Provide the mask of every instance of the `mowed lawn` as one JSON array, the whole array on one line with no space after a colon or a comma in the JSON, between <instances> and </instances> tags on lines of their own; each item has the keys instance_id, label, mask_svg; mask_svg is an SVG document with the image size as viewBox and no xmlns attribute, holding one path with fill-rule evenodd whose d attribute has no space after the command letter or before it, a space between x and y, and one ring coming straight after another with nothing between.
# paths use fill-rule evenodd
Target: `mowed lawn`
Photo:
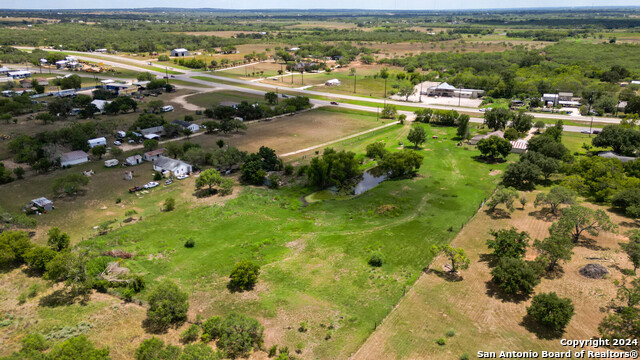
<instances>
[{"instance_id":1,"label":"mowed lawn","mask_svg":"<svg viewBox=\"0 0 640 360\"><path fill-rule=\"evenodd\" d=\"M117 229L109 234L86 241L81 245L98 250L119 249L135 252L136 258L122 262L134 272L143 274L150 287L139 295L144 298L159 279L172 279L190 294L192 316L199 314L206 317L236 311L259 318L266 328L266 347L276 344L300 351L303 358L344 359L354 353L418 277L432 259L431 245L449 242L463 224L473 215L484 198L488 196L499 179L489 173L506 165L479 164L472 158L479 153L474 149L456 146L454 128L433 128L427 125L414 125L425 127L430 138L420 151L424 156L424 163L417 178L385 182L362 195L345 200L331 200L303 206L300 198L314 189L299 187L276 190L248 187L236 198L223 205L199 205L181 202L173 212L151 214L138 223ZM233 264L243 259L249 259L263 266L259 282L253 292L231 293L226 287ZM378 135L389 139L388 150L397 151L396 135L405 143L409 125ZM116 340L132 353L142 339L121 334ZM373 252L381 252L385 260L382 268L372 268L366 263ZM296 331L303 320L308 323L309 331L304 333ZM187 239L195 240L196 247L189 249L182 246ZM352 144L353 149L360 149L366 144ZM129 326L141 326L136 319Z\"/></svg>"},{"instance_id":2,"label":"mowed lawn","mask_svg":"<svg viewBox=\"0 0 640 360\"><path fill-rule=\"evenodd\" d=\"M243 101L246 101L250 103L259 102L264 102L264 98L265 97L247 93L235 91L212 91L214 92L201 93L186 97L187 102L207 108L224 103L239 103Z\"/></svg>"}]
</instances>

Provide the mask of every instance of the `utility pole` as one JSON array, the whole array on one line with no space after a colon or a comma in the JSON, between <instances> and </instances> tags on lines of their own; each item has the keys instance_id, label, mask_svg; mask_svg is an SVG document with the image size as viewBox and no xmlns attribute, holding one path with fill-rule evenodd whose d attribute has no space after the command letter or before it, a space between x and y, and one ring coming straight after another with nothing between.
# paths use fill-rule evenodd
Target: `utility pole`
<instances>
[{"instance_id":1,"label":"utility pole","mask_svg":"<svg viewBox=\"0 0 640 360\"><path fill-rule=\"evenodd\" d=\"M421 79L420 84L419 100L420 104L421 103L422 87L423 83L421 78L420 81Z\"/></svg>"},{"instance_id":2,"label":"utility pole","mask_svg":"<svg viewBox=\"0 0 640 360\"><path fill-rule=\"evenodd\" d=\"M165 74L166 84L169 84L169 82L168 69L166 65L165 68Z\"/></svg>"},{"instance_id":3,"label":"utility pole","mask_svg":"<svg viewBox=\"0 0 640 360\"><path fill-rule=\"evenodd\" d=\"M460 87L460 83L458 86L459 100L458 106L461 106L461 92L462 88Z\"/></svg>"},{"instance_id":4,"label":"utility pole","mask_svg":"<svg viewBox=\"0 0 640 360\"><path fill-rule=\"evenodd\" d=\"M301 69L301 84L303 87L304 83L304 79L303 77L304 69Z\"/></svg>"},{"instance_id":5,"label":"utility pole","mask_svg":"<svg viewBox=\"0 0 640 360\"><path fill-rule=\"evenodd\" d=\"M387 92L387 77L385 77L384 80L384 96L386 102Z\"/></svg>"},{"instance_id":6,"label":"utility pole","mask_svg":"<svg viewBox=\"0 0 640 360\"><path fill-rule=\"evenodd\" d=\"M592 105L594 91L593 90L589 100L588 112L586 113L589 115L591 115L591 103ZM591 116L590 128L589 133L589 137L591 137L592 132L593 116Z\"/></svg>"},{"instance_id":7,"label":"utility pole","mask_svg":"<svg viewBox=\"0 0 640 360\"><path fill-rule=\"evenodd\" d=\"M280 103L279 102L279 98L278 89L276 86L276 104Z\"/></svg>"},{"instance_id":8,"label":"utility pole","mask_svg":"<svg viewBox=\"0 0 640 360\"><path fill-rule=\"evenodd\" d=\"M357 77L356 72L354 72L354 93L355 95L356 91Z\"/></svg>"}]
</instances>

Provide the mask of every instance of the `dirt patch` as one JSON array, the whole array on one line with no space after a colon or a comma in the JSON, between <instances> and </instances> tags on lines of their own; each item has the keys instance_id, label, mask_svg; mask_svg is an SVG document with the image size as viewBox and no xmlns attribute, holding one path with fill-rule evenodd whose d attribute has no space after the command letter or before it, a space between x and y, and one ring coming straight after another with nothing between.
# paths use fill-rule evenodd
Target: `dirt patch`
<instances>
[{"instance_id":1,"label":"dirt patch","mask_svg":"<svg viewBox=\"0 0 640 360\"><path fill-rule=\"evenodd\" d=\"M490 172L489 175L492 176L496 176L502 173L502 170L494 170Z\"/></svg>"}]
</instances>

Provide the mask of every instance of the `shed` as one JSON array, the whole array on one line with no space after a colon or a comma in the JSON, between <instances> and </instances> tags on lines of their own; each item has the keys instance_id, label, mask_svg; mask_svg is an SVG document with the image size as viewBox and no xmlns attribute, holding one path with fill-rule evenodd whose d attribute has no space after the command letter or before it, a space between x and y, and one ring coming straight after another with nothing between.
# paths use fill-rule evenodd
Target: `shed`
<instances>
[{"instance_id":1,"label":"shed","mask_svg":"<svg viewBox=\"0 0 640 360\"><path fill-rule=\"evenodd\" d=\"M92 148L96 146L101 146L99 145L105 146L107 145L107 141L105 137L100 137L98 138L90 139L87 141L89 145L90 148Z\"/></svg>"},{"instance_id":2,"label":"shed","mask_svg":"<svg viewBox=\"0 0 640 360\"><path fill-rule=\"evenodd\" d=\"M79 151L73 151L62 154L60 158L60 165L64 167L64 166L68 166L80 164L84 163L89 161L89 155L83 151L77 150Z\"/></svg>"},{"instance_id":3,"label":"shed","mask_svg":"<svg viewBox=\"0 0 640 360\"><path fill-rule=\"evenodd\" d=\"M154 170L162 173L169 172L175 176L186 175L190 174L192 171L192 166L187 163L177 159L173 159L163 156L159 156L153 163Z\"/></svg>"},{"instance_id":4,"label":"shed","mask_svg":"<svg viewBox=\"0 0 640 360\"><path fill-rule=\"evenodd\" d=\"M34 207L41 211L45 212L54 209L53 202L50 200L44 197L39 197L41 198L34 199L29 203L29 207Z\"/></svg>"},{"instance_id":5,"label":"shed","mask_svg":"<svg viewBox=\"0 0 640 360\"><path fill-rule=\"evenodd\" d=\"M141 155L135 155L127 157L125 161L126 161L128 165L137 165L142 163L143 161L143 159Z\"/></svg>"},{"instance_id":6,"label":"shed","mask_svg":"<svg viewBox=\"0 0 640 360\"><path fill-rule=\"evenodd\" d=\"M157 159L162 155L163 155L166 149L162 148L160 149L158 149L147 152L143 154L143 159L146 161L153 161Z\"/></svg>"},{"instance_id":7,"label":"shed","mask_svg":"<svg viewBox=\"0 0 640 360\"><path fill-rule=\"evenodd\" d=\"M174 57L180 57L189 56L190 54L187 49L182 48L179 48L171 50L171 56Z\"/></svg>"},{"instance_id":8,"label":"shed","mask_svg":"<svg viewBox=\"0 0 640 360\"><path fill-rule=\"evenodd\" d=\"M511 152L521 154L526 152L528 147L528 141L526 140L521 139L514 141L510 141L512 148Z\"/></svg>"}]
</instances>

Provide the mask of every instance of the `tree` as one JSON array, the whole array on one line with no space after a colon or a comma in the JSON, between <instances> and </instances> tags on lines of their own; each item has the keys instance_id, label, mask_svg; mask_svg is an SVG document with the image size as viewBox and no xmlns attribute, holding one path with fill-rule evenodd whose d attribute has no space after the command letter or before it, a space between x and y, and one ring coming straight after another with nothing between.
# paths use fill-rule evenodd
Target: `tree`
<instances>
[{"instance_id":1,"label":"tree","mask_svg":"<svg viewBox=\"0 0 640 360\"><path fill-rule=\"evenodd\" d=\"M498 205L504 204L507 209L511 212L515 211L513 204L515 199L519 196L518 192L514 189L509 187L499 187L487 203L488 208L489 212L494 212Z\"/></svg>"},{"instance_id":2,"label":"tree","mask_svg":"<svg viewBox=\"0 0 640 360\"><path fill-rule=\"evenodd\" d=\"M416 127L412 127L408 134L407 139L414 144L415 148L418 149L420 145L426 142L426 132L422 126L414 126Z\"/></svg>"},{"instance_id":3,"label":"tree","mask_svg":"<svg viewBox=\"0 0 640 360\"><path fill-rule=\"evenodd\" d=\"M381 112L381 118L392 119L397 115L397 107L391 104L386 104L388 105L384 105L383 109Z\"/></svg>"},{"instance_id":4,"label":"tree","mask_svg":"<svg viewBox=\"0 0 640 360\"><path fill-rule=\"evenodd\" d=\"M491 271L492 277L492 281L500 287L505 293L516 296L520 295L527 296L533 292L533 288L541 281L539 275L531 265L523 260L516 258L504 257L499 259L497 266Z\"/></svg>"},{"instance_id":5,"label":"tree","mask_svg":"<svg viewBox=\"0 0 640 360\"><path fill-rule=\"evenodd\" d=\"M405 149L405 150L397 152L389 153L383 156L383 158L378 161L378 168L381 173L387 174L390 178L394 178L408 176L414 176L423 163L423 156L415 151Z\"/></svg>"},{"instance_id":6,"label":"tree","mask_svg":"<svg viewBox=\"0 0 640 360\"><path fill-rule=\"evenodd\" d=\"M110 358L109 354L110 352L108 348L97 349L94 345L85 335L79 335L79 336L71 338L53 347L47 358L59 360L75 360L79 359L96 360L109 360Z\"/></svg>"},{"instance_id":7,"label":"tree","mask_svg":"<svg viewBox=\"0 0 640 360\"><path fill-rule=\"evenodd\" d=\"M220 326L220 335L217 343L218 347L227 353L231 358L242 357L248 357L252 349L259 349L263 346L264 328L256 319L239 314L231 313L223 320Z\"/></svg>"},{"instance_id":8,"label":"tree","mask_svg":"<svg viewBox=\"0 0 640 360\"><path fill-rule=\"evenodd\" d=\"M373 142L375 143L368 144L366 147L366 155L367 157L372 159L381 158L385 155L386 151L385 147L385 143L381 142Z\"/></svg>"},{"instance_id":9,"label":"tree","mask_svg":"<svg viewBox=\"0 0 640 360\"><path fill-rule=\"evenodd\" d=\"M542 173L539 167L527 160L522 160L508 165L503 176L503 186L512 187L517 189L524 190L532 189L538 179L542 174Z\"/></svg>"},{"instance_id":10,"label":"tree","mask_svg":"<svg viewBox=\"0 0 640 360\"><path fill-rule=\"evenodd\" d=\"M51 113L46 112L41 112L35 116L36 119L41 121L45 124L52 123L58 118L56 116L51 114Z\"/></svg>"},{"instance_id":11,"label":"tree","mask_svg":"<svg viewBox=\"0 0 640 360\"><path fill-rule=\"evenodd\" d=\"M550 236L541 241L536 239L534 243L534 246L542 256L548 263L548 270L553 271L560 260L568 261L572 258L574 244L568 235L557 232L551 232Z\"/></svg>"},{"instance_id":12,"label":"tree","mask_svg":"<svg viewBox=\"0 0 640 360\"><path fill-rule=\"evenodd\" d=\"M617 280L613 282L618 288L617 295L617 299L623 301L627 307L634 307L640 304L640 278L637 277L628 284L628 278L623 277L622 281Z\"/></svg>"},{"instance_id":13,"label":"tree","mask_svg":"<svg viewBox=\"0 0 640 360\"><path fill-rule=\"evenodd\" d=\"M208 186L208 189L211 190L213 186L217 186L221 184L222 180L223 179L221 175L217 170L213 169L204 170L196 180L196 188L199 189L205 186Z\"/></svg>"},{"instance_id":14,"label":"tree","mask_svg":"<svg viewBox=\"0 0 640 360\"><path fill-rule=\"evenodd\" d=\"M258 185L262 185L266 176L266 171L262 167L262 163L258 160L250 160L241 165L241 179L245 182L251 184ZM311 160L313 161L315 158Z\"/></svg>"},{"instance_id":15,"label":"tree","mask_svg":"<svg viewBox=\"0 0 640 360\"><path fill-rule=\"evenodd\" d=\"M137 80L140 81L151 81L155 79L156 77L156 76L148 72L142 72L137 74Z\"/></svg>"},{"instance_id":16,"label":"tree","mask_svg":"<svg viewBox=\"0 0 640 360\"><path fill-rule=\"evenodd\" d=\"M260 271L260 267L252 262L247 260L243 260L235 264L230 276L229 288L235 291L251 290L257 282Z\"/></svg>"},{"instance_id":17,"label":"tree","mask_svg":"<svg viewBox=\"0 0 640 360\"><path fill-rule=\"evenodd\" d=\"M46 269L46 265L57 255L55 251L43 246L34 246L24 254L24 260L28 267L32 270L40 272L44 272Z\"/></svg>"},{"instance_id":18,"label":"tree","mask_svg":"<svg viewBox=\"0 0 640 360\"><path fill-rule=\"evenodd\" d=\"M168 344L165 348L165 342L155 337L153 337L142 342L135 352L135 360L178 360L182 351L179 347Z\"/></svg>"},{"instance_id":19,"label":"tree","mask_svg":"<svg viewBox=\"0 0 640 360\"><path fill-rule=\"evenodd\" d=\"M622 247L628 257L634 268L634 273L636 272L638 267L640 267L640 230L634 229L629 236L629 241L627 244L623 244Z\"/></svg>"},{"instance_id":20,"label":"tree","mask_svg":"<svg viewBox=\"0 0 640 360\"><path fill-rule=\"evenodd\" d=\"M143 147L145 151L150 151L156 149L158 146L158 141L154 139L145 139L143 143Z\"/></svg>"},{"instance_id":21,"label":"tree","mask_svg":"<svg viewBox=\"0 0 640 360\"><path fill-rule=\"evenodd\" d=\"M562 331L568 324L575 313L573 304L569 298L559 298L555 292L545 293L536 295L533 297L531 305L527 309L527 314L537 321L540 324L555 332Z\"/></svg>"},{"instance_id":22,"label":"tree","mask_svg":"<svg viewBox=\"0 0 640 360\"><path fill-rule=\"evenodd\" d=\"M462 139L466 139L469 138L469 123L470 119L469 115L463 114L458 117L457 124L457 136Z\"/></svg>"},{"instance_id":23,"label":"tree","mask_svg":"<svg viewBox=\"0 0 640 360\"><path fill-rule=\"evenodd\" d=\"M275 105L277 103L278 97L276 93L274 92L266 92L264 96L265 101L267 101L267 103L271 105Z\"/></svg>"},{"instance_id":24,"label":"tree","mask_svg":"<svg viewBox=\"0 0 640 360\"><path fill-rule=\"evenodd\" d=\"M493 130L497 130L504 129L509 121L513 119L513 115L511 111L507 109L501 108L494 108L484 113L484 124Z\"/></svg>"},{"instance_id":25,"label":"tree","mask_svg":"<svg viewBox=\"0 0 640 360\"><path fill-rule=\"evenodd\" d=\"M91 148L91 151L92 155L98 157L98 159L101 159L104 154L106 154L106 147L103 145L98 145Z\"/></svg>"},{"instance_id":26,"label":"tree","mask_svg":"<svg viewBox=\"0 0 640 360\"><path fill-rule=\"evenodd\" d=\"M625 128L618 125L606 125L601 131L592 141L593 146L602 147L611 147L615 153L627 156L633 156L640 148L640 131L630 128Z\"/></svg>"},{"instance_id":27,"label":"tree","mask_svg":"<svg viewBox=\"0 0 640 360\"><path fill-rule=\"evenodd\" d=\"M548 207L552 214L556 215L561 205L573 205L576 201L577 194L574 191L563 186L555 186L550 189L549 193L538 193L533 206L538 207L539 205Z\"/></svg>"},{"instance_id":28,"label":"tree","mask_svg":"<svg viewBox=\"0 0 640 360\"><path fill-rule=\"evenodd\" d=\"M527 114L523 111L519 111L513 117L511 121L511 127L515 129L519 133L526 133L532 128L534 116Z\"/></svg>"},{"instance_id":29,"label":"tree","mask_svg":"<svg viewBox=\"0 0 640 360\"><path fill-rule=\"evenodd\" d=\"M640 96L635 96L628 100L626 107L625 105L624 113L628 114L636 114L640 115Z\"/></svg>"},{"instance_id":30,"label":"tree","mask_svg":"<svg viewBox=\"0 0 640 360\"><path fill-rule=\"evenodd\" d=\"M561 162L557 159L543 155L543 154L533 151L529 151L522 155L521 156L521 161L526 160L537 166L546 180L554 173L559 172L561 167Z\"/></svg>"},{"instance_id":31,"label":"tree","mask_svg":"<svg viewBox=\"0 0 640 360\"><path fill-rule=\"evenodd\" d=\"M326 148L322 156L312 158L309 166L306 171L308 178L308 183L321 189L333 186L342 187L348 184L354 179L358 178L363 174L359 167L359 163L355 157L355 153L342 150L338 152L331 148Z\"/></svg>"},{"instance_id":32,"label":"tree","mask_svg":"<svg viewBox=\"0 0 640 360\"><path fill-rule=\"evenodd\" d=\"M91 103L88 103L83 107L79 114L79 117L83 119L87 119L94 118L96 113L99 113L100 111L97 106Z\"/></svg>"},{"instance_id":33,"label":"tree","mask_svg":"<svg viewBox=\"0 0 640 360\"><path fill-rule=\"evenodd\" d=\"M537 130L538 128L538 132L546 127L546 125L544 121L543 120L539 120L535 122L534 126Z\"/></svg>"},{"instance_id":34,"label":"tree","mask_svg":"<svg viewBox=\"0 0 640 360\"><path fill-rule=\"evenodd\" d=\"M175 141L170 141L172 142L167 142L164 146L166 150L168 156L172 157L175 159L180 156L184 154L184 150L182 145Z\"/></svg>"},{"instance_id":35,"label":"tree","mask_svg":"<svg viewBox=\"0 0 640 360\"><path fill-rule=\"evenodd\" d=\"M147 313L147 320L151 328L156 331L163 331L173 324L179 324L183 322L187 319L187 313L189 306L188 295L180 290L178 286L169 280L164 280L152 291L148 298L149 306Z\"/></svg>"},{"instance_id":36,"label":"tree","mask_svg":"<svg viewBox=\"0 0 640 360\"><path fill-rule=\"evenodd\" d=\"M25 254L31 249L32 245L26 232L18 231L5 231L0 234L0 264L4 265L14 263L20 263L24 261Z\"/></svg>"},{"instance_id":37,"label":"tree","mask_svg":"<svg viewBox=\"0 0 640 360\"><path fill-rule=\"evenodd\" d=\"M562 214L558 221L551 225L550 232L558 231L560 233L569 235L573 238L574 243L578 241L583 232L585 232L593 236L598 236L599 231L613 231L618 227L611 220L609 216L602 210L593 210L583 206L573 205L562 210Z\"/></svg>"},{"instance_id":38,"label":"tree","mask_svg":"<svg viewBox=\"0 0 640 360\"><path fill-rule=\"evenodd\" d=\"M398 85L398 90L397 95L403 97L405 97L405 101L408 101L408 98L416 93L416 89L414 85L411 81L406 80L401 82Z\"/></svg>"},{"instance_id":39,"label":"tree","mask_svg":"<svg viewBox=\"0 0 640 360\"><path fill-rule=\"evenodd\" d=\"M509 229L502 229L497 231L493 230L489 233L494 237L486 242L488 247L493 250L493 256L498 259L503 257L522 258L525 254L530 238L529 234L526 231L518 232L514 226Z\"/></svg>"},{"instance_id":40,"label":"tree","mask_svg":"<svg viewBox=\"0 0 640 360\"><path fill-rule=\"evenodd\" d=\"M171 197L170 197L166 199L163 205L163 209L162 210L166 212L173 211L175 208L175 199Z\"/></svg>"},{"instance_id":41,"label":"tree","mask_svg":"<svg viewBox=\"0 0 640 360\"><path fill-rule=\"evenodd\" d=\"M161 100L151 100L153 101L149 101L148 105L147 105L149 109L150 110L154 113L159 113L162 109L164 106L164 102Z\"/></svg>"},{"instance_id":42,"label":"tree","mask_svg":"<svg viewBox=\"0 0 640 360\"><path fill-rule=\"evenodd\" d=\"M467 256L465 251L461 248L455 248L448 244L441 246L433 246L432 250L436 255L441 253L445 255L449 260L451 264L451 273L456 273L459 269L463 270L468 268L470 264L470 260Z\"/></svg>"},{"instance_id":43,"label":"tree","mask_svg":"<svg viewBox=\"0 0 640 360\"><path fill-rule=\"evenodd\" d=\"M504 132L504 139L511 141L517 140L519 136L518 131L515 129L511 127L508 127Z\"/></svg>"},{"instance_id":44,"label":"tree","mask_svg":"<svg viewBox=\"0 0 640 360\"><path fill-rule=\"evenodd\" d=\"M631 307L626 307L621 310L605 317L599 326L598 329L603 339L609 339L610 343L614 339L638 339L640 336L640 312L637 308ZM625 346L622 344L616 347L637 348L637 345Z\"/></svg>"},{"instance_id":45,"label":"tree","mask_svg":"<svg viewBox=\"0 0 640 360\"><path fill-rule=\"evenodd\" d=\"M60 97L53 100L47 104L47 109L50 115L54 117L62 118L66 118L69 114L73 108L73 104L72 100L66 97ZM40 119L43 120L45 119Z\"/></svg>"},{"instance_id":46,"label":"tree","mask_svg":"<svg viewBox=\"0 0 640 360\"><path fill-rule=\"evenodd\" d=\"M58 177L53 181L53 189L54 193L59 194L63 193L69 195L75 194L82 189L82 187L87 185L90 181L88 177L81 174L69 174L69 175Z\"/></svg>"},{"instance_id":47,"label":"tree","mask_svg":"<svg viewBox=\"0 0 640 360\"><path fill-rule=\"evenodd\" d=\"M53 227L47 232L48 238L47 245L53 250L58 252L69 248L70 242L70 237L67 233L63 233L58 227Z\"/></svg>"},{"instance_id":48,"label":"tree","mask_svg":"<svg viewBox=\"0 0 640 360\"><path fill-rule=\"evenodd\" d=\"M478 149L484 157L487 157L493 159L500 157L506 158L512 150L512 144L507 140L497 136L490 136L489 138L485 138L480 140L477 145Z\"/></svg>"}]
</instances>

